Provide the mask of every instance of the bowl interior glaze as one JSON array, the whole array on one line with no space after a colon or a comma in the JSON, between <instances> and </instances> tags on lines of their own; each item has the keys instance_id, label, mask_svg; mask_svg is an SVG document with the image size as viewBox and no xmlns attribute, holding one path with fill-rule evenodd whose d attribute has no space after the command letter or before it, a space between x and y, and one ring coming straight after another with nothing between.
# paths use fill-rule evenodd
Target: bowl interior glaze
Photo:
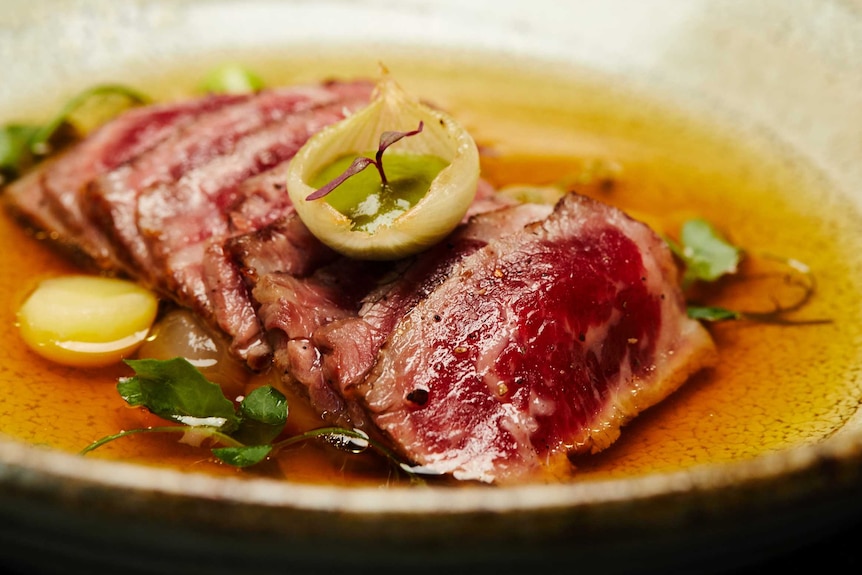
<instances>
[{"instance_id":1,"label":"bowl interior glaze","mask_svg":"<svg viewBox=\"0 0 862 575\"><path fill-rule=\"evenodd\" d=\"M385 565L423 572L453 566L487 573L504 567L579 566L614 573L739 564L818 529L834 527L860 510L862 483L862 415L857 413L830 437L750 460L628 478L568 484L494 488L345 488L260 479L236 480L81 457L0 438L0 539L14 564L51 572L90 572L120 568L129 573L311 572L342 567L361 572ZM450 0L289 1L12 1L6 1L0 19L0 61L5 62L0 83L0 120L11 110L37 110L59 92L68 93L102 80L121 81L135 74L154 74L177 59L265 50L362 49L371 55L413 50L457 56L476 52L520 62L537 61L577 66L625 82L631 89L763 128L814 166L854 208L862 208L862 66L862 6L856 2L782 1L723 2L718 0L573 2L484 0L467 3Z\"/></svg>"}]
</instances>

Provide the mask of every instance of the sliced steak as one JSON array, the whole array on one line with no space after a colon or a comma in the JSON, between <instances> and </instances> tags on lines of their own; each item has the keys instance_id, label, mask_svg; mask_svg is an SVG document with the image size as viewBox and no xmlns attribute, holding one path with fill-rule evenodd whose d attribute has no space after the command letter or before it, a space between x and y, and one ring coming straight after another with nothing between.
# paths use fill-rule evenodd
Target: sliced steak
<instances>
[{"instance_id":1,"label":"sliced steak","mask_svg":"<svg viewBox=\"0 0 862 575\"><path fill-rule=\"evenodd\" d=\"M232 239L229 244L253 292L252 300L258 305L261 321L274 346L276 366L286 374L286 381L305 390L318 412L331 423L362 427L366 418L344 391L362 379L373 366L378 352L399 319L447 277L448 270L456 261L486 244L489 239L522 228L526 223L545 217L551 210L549 206L525 205L504 209L485 196L485 206L499 208L471 218L445 241L414 258L392 262L363 262L336 255L317 241L295 214L260 232Z\"/></svg>"},{"instance_id":2,"label":"sliced steak","mask_svg":"<svg viewBox=\"0 0 862 575\"><path fill-rule=\"evenodd\" d=\"M370 90L355 90L351 100L328 91L329 100L300 111L292 111L281 120L239 141L230 154L219 157L196 169L191 170L173 184L156 185L141 192L137 202L137 227L146 244L151 263L150 269L158 274L150 280L163 291L172 294L182 303L204 315L212 315L212 306L204 277L202 261L209 245L222 243L232 235L231 207L240 202L237 196L241 184L250 178L274 167L293 156L309 137L327 125L344 118L344 114L367 103ZM273 203L268 215L274 218L292 209L283 192Z\"/></svg>"},{"instance_id":3,"label":"sliced steak","mask_svg":"<svg viewBox=\"0 0 862 575\"><path fill-rule=\"evenodd\" d=\"M369 103L374 83L362 80L266 90L254 95L205 97L178 104L149 106L125 113L68 151L17 182L10 190L11 204L29 220L55 238L79 247L103 269L121 271L196 312L231 336L235 352L257 367L271 351L260 327L244 276L234 265L233 253L222 244L229 238L243 234L253 234L294 212L282 180L289 160L312 134Z\"/></svg>"},{"instance_id":4,"label":"sliced steak","mask_svg":"<svg viewBox=\"0 0 862 575\"><path fill-rule=\"evenodd\" d=\"M407 458L431 472L451 474L457 478L504 483L569 470L568 453L603 450L615 440L623 424L676 389L691 373L712 361L715 349L704 327L687 317L674 262L665 244L650 229L614 208L572 193L564 198L549 218L492 241L456 263L445 280L415 306L391 330L370 374L352 390L366 406L373 421Z\"/></svg>"},{"instance_id":5,"label":"sliced steak","mask_svg":"<svg viewBox=\"0 0 862 575\"><path fill-rule=\"evenodd\" d=\"M274 273L280 273L303 277L309 275L319 268L339 258L338 254L319 241L306 227L295 211L291 211L281 218L267 226L253 232L227 239L226 247L232 254L240 270L251 286L255 285L261 277Z\"/></svg>"},{"instance_id":6,"label":"sliced steak","mask_svg":"<svg viewBox=\"0 0 862 575\"><path fill-rule=\"evenodd\" d=\"M169 218L178 202L190 210L194 209L193 201L207 201L242 181L289 158L289 152L261 134L261 130L271 135L273 126L284 125L281 143L291 140L292 131L303 128L302 123L290 121L298 114L311 123L318 108L325 107L329 122L339 119L360 100L367 103L372 85L363 83L331 83L319 86L297 87L264 91L250 99L202 116L188 128L175 131L157 147L100 178L88 188L90 215L110 237L118 252L142 280L151 280L156 287L164 272L153 258L149 243L139 228L140 219L152 224L154 201L141 205L142 193L170 199L175 191L174 203L163 206ZM189 218L180 233L195 242L205 232L206 223ZM216 188L205 189L195 185L194 177L207 177L205 184ZM232 178L223 184L215 180L217 172ZM305 130L294 138L303 143L309 132ZM338 116L332 116L331 107L337 107L343 112ZM200 197L183 197L190 193L201 193ZM353 99L344 102L345 94Z\"/></svg>"},{"instance_id":7,"label":"sliced steak","mask_svg":"<svg viewBox=\"0 0 862 575\"><path fill-rule=\"evenodd\" d=\"M321 353L321 363L325 377L341 394L348 394L350 387L362 381L374 365L379 350L404 316L415 306L433 293L449 276L453 267L460 261L493 240L521 230L529 223L542 219L550 213L551 207L537 204L523 204L482 213L470 218L444 241L411 260L398 263L379 279L375 288L362 298L362 306L356 316L323 326L314 332L312 341Z\"/></svg>"},{"instance_id":8,"label":"sliced steak","mask_svg":"<svg viewBox=\"0 0 862 575\"><path fill-rule=\"evenodd\" d=\"M358 262L342 257L315 238L290 206L279 219L255 231L230 238L222 250L213 248L207 257L214 272L206 274L205 282L210 284L212 293L225 293L217 284L231 275L227 266L218 265L225 251L231 255L246 286L254 292L251 300L275 349L275 364L285 375L286 382L303 390L324 418L335 424L358 426L363 419L350 402L343 401L340 391L348 370L368 371L373 363L373 359L383 340L379 327L373 327L357 319L361 309L369 307L368 297L380 300L388 298L385 292L397 284L402 292L396 296L406 301L411 284L393 281L409 262ZM242 193L243 200L231 213L231 225L238 229L263 218L260 198L267 195L262 189L259 193ZM515 216L492 217L486 225L481 218L464 227L459 242L472 249L466 238L501 233L501 223ZM468 214L494 210L509 204L495 196L493 188L485 182L480 183L475 202ZM451 257L458 251L451 247L432 248L423 260L438 265L443 264L436 252ZM255 179L266 189L283 184L274 181L265 174ZM414 266L410 281L417 281L419 266ZM340 363L357 359L360 350L362 360L338 367ZM215 295L217 305L231 305ZM511 214L539 209L523 207ZM374 332L369 346L363 338ZM229 317L237 319L241 315L233 312ZM324 361L331 366L326 371ZM237 291L227 290L229 296ZM336 345L336 338L344 338Z\"/></svg>"},{"instance_id":9,"label":"sliced steak","mask_svg":"<svg viewBox=\"0 0 862 575\"><path fill-rule=\"evenodd\" d=\"M362 297L374 287L382 273L392 264L388 262L367 262L340 257L331 263L316 270L309 276L303 277L275 271L260 276L253 290L253 298L259 307L259 316L266 332L273 344L275 366L284 373L286 384L296 386L308 396L312 404L324 419L334 424L364 427L364 418L352 402L345 399L326 377L322 369L322 353L311 339L320 328L356 317L362 304Z\"/></svg>"},{"instance_id":10,"label":"sliced steak","mask_svg":"<svg viewBox=\"0 0 862 575\"><path fill-rule=\"evenodd\" d=\"M89 223L82 201L87 185L95 179L156 145L182 126L189 124L202 114L213 111L249 98L242 95L216 95L194 100L161 104L132 109L100 128L80 143L47 162L23 178L11 184L5 192L8 202L29 225L50 234L55 239L82 252L103 269L112 269L117 267L114 251L101 229Z\"/></svg>"}]
</instances>

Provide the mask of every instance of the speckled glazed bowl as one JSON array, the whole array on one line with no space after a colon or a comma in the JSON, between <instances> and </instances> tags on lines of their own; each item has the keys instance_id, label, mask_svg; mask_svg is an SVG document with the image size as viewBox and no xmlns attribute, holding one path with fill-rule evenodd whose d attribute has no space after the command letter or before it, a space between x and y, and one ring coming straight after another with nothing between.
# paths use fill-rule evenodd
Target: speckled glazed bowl
<instances>
[{"instance_id":1,"label":"speckled glazed bowl","mask_svg":"<svg viewBox=\"0 0 862 575\"><path fill-rule=\"evenodd\" d=\"M403 569L413 572L491 572L560 567L603 574L735 565L858 515L862 506L862 414L849 415L786 448L739 460L566 484L494 488L333 487L263 479L238 480L79 456L6 438L0 439L0 550L9 563L39 572L218 574L356 572ZM414 48L454 56L477 52L513 60L575 65L684 106L713 110L745 126L762 128L813 166L854 209L862 210L862 11L859 2L812 0L614 0L605 2L408 0L93 1L0 0L0 118L7 120L18 110L99 81L129 78L135 69L151 72L180 59L255 51L313 50L313 46L358 46L371 53ZM851 366L838 372L861 381L862 351Z\"/></svg>"}]
</instances>

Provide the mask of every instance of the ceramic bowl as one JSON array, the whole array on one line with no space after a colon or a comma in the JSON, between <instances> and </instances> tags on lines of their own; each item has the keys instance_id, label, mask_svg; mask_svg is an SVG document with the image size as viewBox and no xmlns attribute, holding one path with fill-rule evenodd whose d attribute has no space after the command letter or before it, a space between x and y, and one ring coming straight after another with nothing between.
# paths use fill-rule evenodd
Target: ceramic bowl
<instances>
[{"instance_id":1,"label":"ceramic bowl","mask_svg":"<svg viewBox=\"0 0 862 575\"><path fill-rule=\"evenodd\" d=\"M403 568L415 572L496 572L500 570L558 568L623 573L737 565L858 515L862 502L862 416L857 414L812 442L745 460L608 480L495 488L335 487L265 479L238 480L80 456L0 438L0 544L10 565L51 573L302 573ZM408 0L336 1L86 1L4 0L0 12L0 111L46 97L60 86L66 90L125 75L136 66L151 70L178 59L248 50L289 50L318 44L492 53L504 58L570 63L683 102L700 102L744 123L764 127L814 165L854 207L862 207L862 4L848 1L613 0L608 2Z\"/></svg>"}]
</instances>

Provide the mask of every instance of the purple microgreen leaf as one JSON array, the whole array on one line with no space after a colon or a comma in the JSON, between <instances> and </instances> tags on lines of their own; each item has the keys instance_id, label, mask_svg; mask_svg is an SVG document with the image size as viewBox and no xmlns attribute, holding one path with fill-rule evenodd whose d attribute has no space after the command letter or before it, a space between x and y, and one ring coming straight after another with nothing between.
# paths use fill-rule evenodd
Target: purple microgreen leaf
<instances>
[{"instance_id":1,"label":"purple microgreen leaf","mask_svg":"<svg viewBox=\"0 0 862 575\"><path fill-rule=\"evenodd\" d=\"M346 170L339 176L314 192L306 197L306 201L312 201L324 197L345 181L350 177L360 172L373 163L372 159L360 156L356 158Z\"/></svg>"},{"instance_id":2,"label":"purple microgreen leaf","mask_svg":"<svg viewBox=\"0 0 862 575\"><path fill-rule=\"evenodd\" d=\"M360 156L353 160L350 166L339 176L306 197L306 201L311 201L324 197L331 192L349 178L363 170L371 164L374 164L380 176L383 186L387 186L388 182L383 169L382 156L387 148L405 137L413 136L422 132L425 123L421 119L416 130L406 131L402 132L396 131L384 131L380 136L378 149L375 160L366 157Z\"/></svg>"},{"instance_id":3,"label":"purple microgreen leaf","mask_svg":"<svg viewBox=\"0 0 862 575\"><path fill-rule=\"evenodd\" d=\"M379 160L382 154L387 148L405 137L408 137L416 135L422 132L425 123L421 120L416 130L399 132L401 131L386 131L381 134L379 142L379 148L377 154L377 159Z\"/></svg>"},{"instance_id":4,"label":"purple microgreen leaf","mask_svg":"<svg viewBox=\"0 0 862 575\"><path fill-rule=\"evenodd\" d=\"M378 168L382 175L382 156L386 149L390 146L404 138L416 135L422 132L424 126L424 122L420 120L418 127L416 130L402 132L396 131L386 131L382 133L380 137L378 150L376 154L376 160ZM383 178L384 182L385 184L385 178Z\"/></svg>"}]
</instances>

